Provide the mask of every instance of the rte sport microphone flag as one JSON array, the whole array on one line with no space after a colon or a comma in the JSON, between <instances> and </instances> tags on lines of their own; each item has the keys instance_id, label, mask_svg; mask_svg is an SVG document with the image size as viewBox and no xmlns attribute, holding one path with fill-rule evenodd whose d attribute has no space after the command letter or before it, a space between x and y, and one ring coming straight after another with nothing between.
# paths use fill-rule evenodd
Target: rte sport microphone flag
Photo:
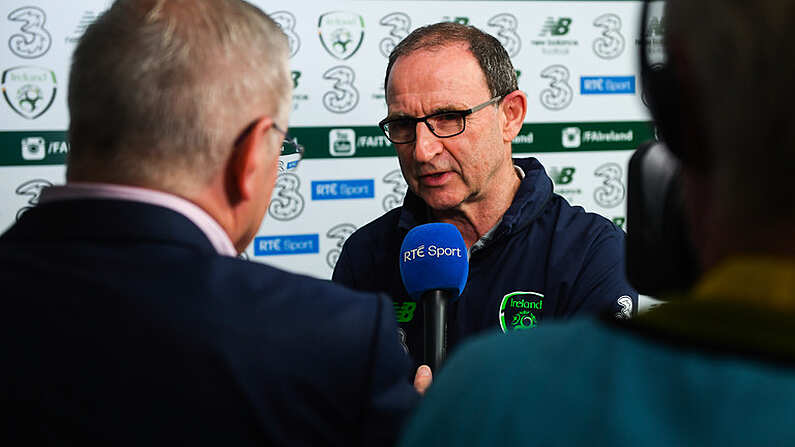
<instances>
[{"instance_id":1,"label":"rte sport microphone flag","mask_svg":"<svg viewBox=\"0 0 795 447\"><path fill-rule=\"evenodd\" d=\"M432 290L446 290L451 291L451 301L457 299L464 289L468 276L468 262L466 245L459 231L454 225L446 223L431 223L417 226L410 230L404 239L401 247L399 264L401 277L406 288L412 299L419 300L424 292Z\"/></svg>"}]
</instances>

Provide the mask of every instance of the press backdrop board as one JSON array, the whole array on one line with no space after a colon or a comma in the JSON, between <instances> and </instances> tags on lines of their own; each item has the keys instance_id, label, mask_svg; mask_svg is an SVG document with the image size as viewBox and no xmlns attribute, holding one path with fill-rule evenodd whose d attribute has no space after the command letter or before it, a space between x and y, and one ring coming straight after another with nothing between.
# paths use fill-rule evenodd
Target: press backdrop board
<instances>
[{"instance_id":1,"label":"press backdrop board","mask_svg":"<svg viewBox=\"0 0 795 447\"><path fill-rule=\"evenodd\" d=\"M497 37L512 57L521 89L529 96L526 121L512 148L517 157L538 157L554 181L556 191L572 202L625 226L626 166L633 149L651 136L648 114L641 100L637 66L640 1L349 1L341 0L284 2L253 0L282 26L290 41L290 62L294 87L290 131L308 150L297 171L279 176L267 215L254 241L244 253L251 260L322 278L329 278L344 241L355 230L401 203L407 187L401 175L395 152L376 124L386 113L383 82L388 53L398 41L419 26L443 20L473 25ZM68 151L66 94L71 53L85 28L111 3L107 0L4 0L0 8L0 63L3 97L0 106L0 229L5 228L37 202L42 186L64 183L64 162Z\"/></svg>"}]
</instances>

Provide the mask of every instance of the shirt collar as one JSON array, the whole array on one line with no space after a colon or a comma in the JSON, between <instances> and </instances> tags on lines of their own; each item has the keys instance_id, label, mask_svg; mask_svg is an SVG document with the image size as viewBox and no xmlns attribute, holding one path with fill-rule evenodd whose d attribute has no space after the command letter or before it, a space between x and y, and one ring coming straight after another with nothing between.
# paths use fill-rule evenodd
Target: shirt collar
<instances>
[{"instance_id":1,"label":"shirt collar","mask_svg":"<svg viewBox=\"0 0 795 447\"><path fill-rule=\"evenodd\" d=\"M45 203L68 200L89 199L106 199L131 201L155 205L170 209L184 216L197 226L205 235L219 254L234 257L237 253L230 238L217 221L204 210L195 204L175 195L160 191L132 186L101 183L71 182L65 185L48 187L43 190L38 203Z\"/></svg>"}]
</instances>

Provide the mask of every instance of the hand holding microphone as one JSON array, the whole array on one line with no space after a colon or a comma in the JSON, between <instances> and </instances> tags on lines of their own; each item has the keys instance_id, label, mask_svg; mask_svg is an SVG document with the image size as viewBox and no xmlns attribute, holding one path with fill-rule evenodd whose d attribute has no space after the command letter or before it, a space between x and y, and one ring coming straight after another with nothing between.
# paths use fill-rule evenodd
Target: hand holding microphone
<instances>
[{"instance_id":1,"label":"hand holding microphone","mask_svg":"<svg viewBox=\"0 0 795 447\"><path fill-rule=\"evenodd\" d=\"M401 247L399 265L402 280L411 298L422 302L423 310L424 344L423 363L428 364L435 373L446 358L446 342L447 304L457 299L465 287L468 274L467 248L461 235L456 226L445 223L431 223L413 227L405 237Z\"/></svg>"}]
</instances>

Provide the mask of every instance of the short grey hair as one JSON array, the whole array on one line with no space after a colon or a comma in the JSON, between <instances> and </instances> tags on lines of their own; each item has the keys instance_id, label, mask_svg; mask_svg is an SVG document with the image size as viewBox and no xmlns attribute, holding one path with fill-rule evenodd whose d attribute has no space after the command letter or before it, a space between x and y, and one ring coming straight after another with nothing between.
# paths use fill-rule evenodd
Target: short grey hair
<instances>
[{"instance_id":1,"label":"short grey hair","mask_svg":"<svg viewBox=\"0 0 795 447\"><path fill-rule=\"evenodd\" d=\"M241 0L117 0L83 35L74 53L71 67L68 100L70 113L69 135L71 146L67 164L67 178L71 181L99 181L157 187L164 190L177 192L199 187L209 182L223 166L238 135L257 117L276 114L289 103L291 87L287 65L288 41L277 24L259 9Z\"/></svg>"},{"instance_id":2,"label":"short grey hair","mask_svg":"<svg viewBox=\"0 0 795 447\"><path fill-rule=\"evenodd\" d=\"M795 196L791 179L795 177L795 92L790 86L795 78L795 65L791 59L795 51L795 40L791 36L795 23L795 2L778 0L668 0L665 21L666 39L687 56L686 73L691 76L702 106L704 135L710 146L709 161L716 193L716 205L724 220L740 228L759 219L785 221L795 219Z\"/></svg>"},{"instance_id":3,"label":"short grey hair","mask_svg":"<svg viewBox=\"0 0 795 447\"><path fill-rule=\"evenodd\" d=\"M518 89L516 73L506 50L497 39L475 27L452 22L441 22L416 29L401 41L390 54L383 87L387 88L391 70L398 58L420 50L432 50L462 43L466 44L477 61L484 74L491 97L503 96Z\"/></svg>"}]
</instances>

